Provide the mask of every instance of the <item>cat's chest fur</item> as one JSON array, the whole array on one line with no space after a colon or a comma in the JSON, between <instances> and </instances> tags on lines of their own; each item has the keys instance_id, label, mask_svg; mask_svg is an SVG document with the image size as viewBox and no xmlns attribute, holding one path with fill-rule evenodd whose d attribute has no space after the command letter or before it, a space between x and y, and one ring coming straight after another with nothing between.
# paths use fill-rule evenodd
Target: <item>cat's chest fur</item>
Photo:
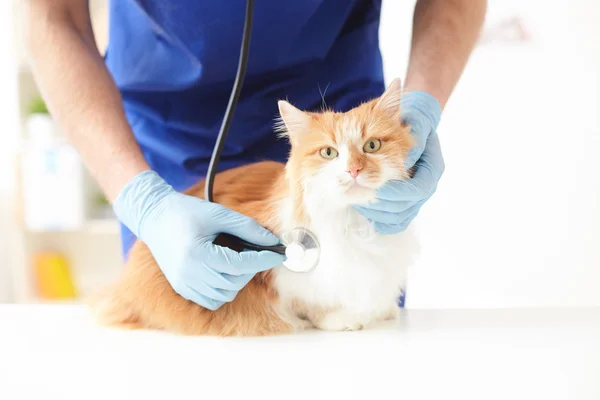
<instances>
[{"instance_id":1,"label":"cat's chest fur","mask_svg":"<svg viewBox=\"0 0 600 400\"><path fill-rule=\"evenodd\" d=\"M374 232L367 220L350 207L330 213L327 217L315 219L308 228L315 233L319 240L321 250L319 262L314 270L304 273L293 272L281 267L276 270L275 285L283 305L297 300L309 307L327 310L345 310L350 313L376 319L378 315L386 314L396 305L406 278L407 270L419 248L411 229L396 235L381 235Z\"/></svg>"}]
</instances>

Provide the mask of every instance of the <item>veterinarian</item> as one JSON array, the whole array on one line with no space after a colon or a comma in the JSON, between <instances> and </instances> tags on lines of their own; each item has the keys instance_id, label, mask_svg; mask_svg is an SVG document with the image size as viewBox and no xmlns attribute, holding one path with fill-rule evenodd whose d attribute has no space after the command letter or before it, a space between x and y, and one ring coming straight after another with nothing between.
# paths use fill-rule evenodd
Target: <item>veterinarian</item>
<instances>
[{"instance_id":1,"label":"veterinarian","mask_svg":"<svg viewBox=\"0 0 600 400\"><path fill-rule=\"evenodd\" d=\"M264 246L278 243L278 239L252 219L215 204L179 193L205 175L236 72L245 11L245 0L213 1L191 0L114 0L110 2L110 40L105 58L97 50L90 20L88 0L27 0L25 34L36 79L56 121L78 150L86 164L111 201L122 226L122 242L125 255L137 236L147 244L174 290L182 296L212 310L232 300L256 272L281 264L282 256L269 252L247 252L240 254L211 244L216 233L227 232ZM322 102L320 91L326 91L327 105L342 112L379 95L385 90L378 36L381 0L264 0L256 3L247 77L223 153L221 170L264 159L286 161L289 144L277 140L272 130L278 99L287 98L301 109L318 109ZM381 233L390 234L404 230L435 190L445 167L436 130L444 107L463 70L484 20L486 0L417 0L415 9L410 59L404 87L410 91L402 100L403 118L411 124L418 143L408 162L416 167L415 177L409 182L390 182L380 193L381 202L363 212Z\"/></svg>"}]
</instances>

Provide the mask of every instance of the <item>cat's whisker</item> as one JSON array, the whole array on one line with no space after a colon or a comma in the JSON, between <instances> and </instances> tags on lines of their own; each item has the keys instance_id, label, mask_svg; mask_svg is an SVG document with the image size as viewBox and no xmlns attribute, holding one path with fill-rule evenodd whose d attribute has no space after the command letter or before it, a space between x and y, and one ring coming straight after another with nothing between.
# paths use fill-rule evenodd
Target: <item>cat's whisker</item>
<instances>
[{"instance_id":1,"label":"cat's whisker","mask_svg":"<svg viewBox=\"0 0 600 400\"><path fill-rule=\"evenodd\" d=\"M331 83L332 82L329 82L326 87L324 91L322 92L319 84L316 85L318 85L318 89L322 99L322 111L326 111L327 109L327 107L326 102L324 97Z\"/></svg>"}]
</instances>

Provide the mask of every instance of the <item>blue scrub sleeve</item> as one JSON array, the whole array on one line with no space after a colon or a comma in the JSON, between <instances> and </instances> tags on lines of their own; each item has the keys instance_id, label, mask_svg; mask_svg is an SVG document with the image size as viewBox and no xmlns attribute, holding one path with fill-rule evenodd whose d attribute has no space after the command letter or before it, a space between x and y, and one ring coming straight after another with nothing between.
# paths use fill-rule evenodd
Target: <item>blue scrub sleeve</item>
<instances>
[{"instance_id":1,"label":"blue scrub sleeve","mask_svg":"<svg viewBox=\"0 0 600 400\"><path fill-rule=\"evenodd\" d=\"M124 224L120 223L120 235L121 241L122 257L124 261L127 259L130 250L133 245L137 239L136 237Z\"/></svg>"}]
</instances>

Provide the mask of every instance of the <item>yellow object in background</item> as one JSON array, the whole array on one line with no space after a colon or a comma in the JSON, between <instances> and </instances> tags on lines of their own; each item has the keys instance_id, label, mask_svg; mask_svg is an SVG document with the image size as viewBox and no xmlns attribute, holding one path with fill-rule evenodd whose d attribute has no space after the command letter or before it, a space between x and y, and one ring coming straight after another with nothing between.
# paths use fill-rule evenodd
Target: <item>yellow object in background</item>
<instances>
[{"instance_id":1,"label":"yellow object in background","mask_svg":"<svg viewBox=\"0 0 600 400\"><path fill-rule=\"evenodd\" d=\"M53 300L61 299L73 299L77 296L77 292L73 280L70 267L66 258L59 253L49 252L44 253L39 253L34 256L34 274L36 279L38 290L38 294L41 298Z\"/></svg>"}]
</instances>

